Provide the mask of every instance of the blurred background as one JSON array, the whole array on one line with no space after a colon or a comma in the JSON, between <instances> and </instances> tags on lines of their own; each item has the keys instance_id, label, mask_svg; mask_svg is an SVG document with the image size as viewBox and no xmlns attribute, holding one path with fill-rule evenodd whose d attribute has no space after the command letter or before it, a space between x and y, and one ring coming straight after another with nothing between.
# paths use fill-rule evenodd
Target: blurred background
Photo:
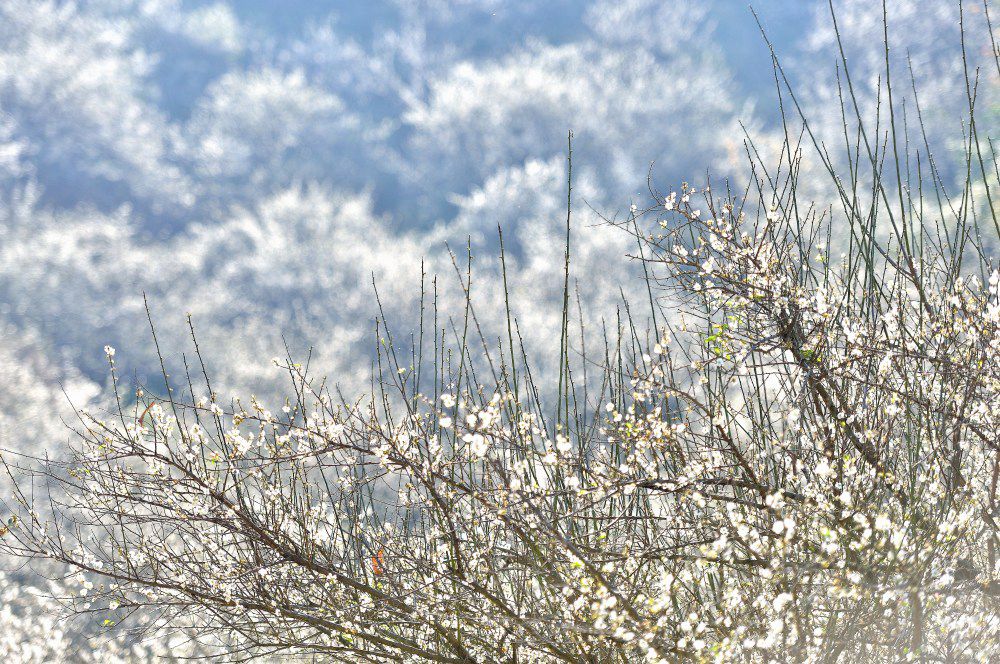
<instances>
[{"instance_id":1,"label":"blurred background","mask_svg":"<svg viewBox=\"0 0 1000 664\"><path fill-rule=\"evenodd\" d=\"M597 332L624 295L645 291L629 253L635 241L600 220L627 217L630 205L650 202L647 178L662 192L681 183L745 186L747 137L765 153L784 139L770 53L746 3L730 0L414 0L356 1L0 0L0 447L34 452L57 449L72 437L62 421L77 407L101 408L108 396L107 344L126 382L156 382L159 366L142 299L147 295L169 371L179 373L192 352L186 317L190 312L215 386L225 400L234 394L281 395L287 378L270 361L276 356L312 354L312 370L351 393L364 388L374 348L375 286L398 338L405 340L418 323L422 275L428 294L437 282L442 319L463 313L451 251L464 271L467 244L475 255L473 293L486 334L503 320L496 255L498 223L504 229L514 313L542 368L558 353L566 192L566 134L574 130L574 311ZM914 127L919 113L943 180L959 171L967 101L956 1L892 0L887 10L896 88ZM827 1L758 0L755 8L818 138L828 140L834 159L843 146L836 66L838 54ZM874 109L883 62L881 2L837 0L834 4L861 107ZM964 16L969 67L979 69L982 122L997 123L997 73L983 3L967 1ZM804 169L802 190L823 198L823 185Z\"/></svg>"}]
</instances>

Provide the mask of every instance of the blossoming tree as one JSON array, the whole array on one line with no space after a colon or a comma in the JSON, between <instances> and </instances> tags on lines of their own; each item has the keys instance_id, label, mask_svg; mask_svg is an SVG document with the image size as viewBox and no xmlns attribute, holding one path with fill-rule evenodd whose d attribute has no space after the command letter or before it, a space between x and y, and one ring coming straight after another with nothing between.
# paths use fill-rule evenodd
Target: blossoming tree
<instances>
[{"instance_id":1,"label":"blossoming tree","mask_svg":"<svg viewBox=\"0 0 1000 664\"><path fill-rule=\"evenodd\" d=\"M1000 655L1000 564L997 559L1000 433L1000 223L993 209L998 176L991 143L976 125L974 78L970 78L965 188L950 194L929 157L915 148L894 107L887 49L884 103L874 124L844 118L847 171L836 166L804 117L785 120L785 141L776 160L765 160L748 137L749 183L743 191L685 185L632 210L618 230L633 236L648 285L649 333L635 303L626 302L598 351L586 350L569 325L572 215L567 213L563 320L556 373L535 376L510 307L497 337L481 327L471 295L457 316L422 298L419 335L406 345L380 320L377 361L369 394L352 400L290 356L275 362L289 374L290 398L273 410L254 397L224 403L213 387L191 328L195 359L181 377L164 371L159 395L120 386L114 348L106 348L118 404L109 415L80 414L79 445L72 460L34 465L8 456L4 461L16 488L0 541L10 553L66 564L78 577L77 608L118 625L143 618L148 629L188 628L230 658L312 655L343 661L531 662L683 661L995 661ZM798 179L803 172L829 174L834 202L815 206L801 199ZM853 87L845 73L842 108L852 107ZM789 108L800 108L791 86L786 87Z\"/></svg>"}]
</instances>

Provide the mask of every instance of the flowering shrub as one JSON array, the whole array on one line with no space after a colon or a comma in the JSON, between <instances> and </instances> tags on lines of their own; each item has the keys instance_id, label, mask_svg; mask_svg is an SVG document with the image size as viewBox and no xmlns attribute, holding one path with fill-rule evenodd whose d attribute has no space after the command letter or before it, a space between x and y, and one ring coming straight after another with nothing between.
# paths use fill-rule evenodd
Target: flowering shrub
<instances>
[{"instance_id":1,"label":"flowering shrub","mask_svg":"<svg viewBox=\"0 0 1000 664\"><path fill-rule=\"evenodd\" d=\"M992 209L998 171L971 121L962 196L949 197L931 162L929 176L896 129L871 131L859 117L843 124L849 171L837 171L805 118L786 120L785 133L813 141L818 173L827 168L841 209L806 206L798 196L803 147L788 137L776 163L764 163L748 140L752 181L743 195L684 186L632 211L618 232L633 234L648 286L650 333L629 301L597 354L570 331L571 211L567 211L559 362L555 374L535 376L510 307L496 344L482 327L471 296L471 258L462 284L467 297L461 317L421 298L421 329L408 346L395 340L384 316L379 320L377 366L369 395L352 400L289 357L274 362L289 375L291 397L277 409L251 397L226 403L215 393L192 330L196 360L180 380L164 370L161 396L120 386L114 347L106 347L117 406L110 414L81 413L75 457L37 467L5 459L16 493L0 541L9 553L68 565L76 576L75 608L115 626L137 621L149 632L181 628L228 658L311 655L346 661L534 662L677 661L996 661L1000 656L1000 568L996 517L1000 459L1000 276L995 259L1000 224ZM49 493L29 490L28 474L42 478ZM837 249L827 249L832 236L847 238Z\"/></svg>"},{"instance_id":2,"label":"flowering shrub","mask_svg":"<svg viewBox=\"0 0 1000 664\"><path fill-rule=\"evenodd\" d=\"M552 421L541 407L525 365L510 364L513 349L502 344L493 382L476 382L472 359L430 379L401 362L391 339L384 342L381 388L365 402L346 402L292 361L279 362L292 378L295 397L275 414L253 398L223 407L213 395L186 401L145 396L110 419L87 415L79 425L84 446L72 463L46 470L67 487L54 509L78 524L73 530L43 521L28 495L19 496L25 513L3 539L22 552L69 563L81 572L81 604L117 622L134 611L156 607L163 621L231 635L238 649L446 661L762 660L771 657L814 661L936 657L989 661L1000 638L1000 570L995 553L1000 395L1000 273L985 261L959 271L946 254L912 254L907 246L867 238L881 259L865 267L855 255L834 259L817 244L808 254L779 205L752 222L733 199L717 200L706 189L701 212L686 187L655 202L661 233L642 236L656 277L683 305L684 313L644 355L609 361L594 416L579 406ZM586 386L569 378L559 412Z\"/></svg>"},{"instance_id":3,"label":"flowering shrub","mask_svg":"<svg viewBox=\"0 0 1000 664\"><path fill-rule=\"evenodd\" d=\"M190 641L182 634L175 634L168 638L146 641L141 639L142 629L116 630L114 621L106 619L95 625L81 625L82 619L65 621L63 598L73 590L65 584L51 581L39 586L13 575L0 574L0 601L0 654L6 661L21 664L45 664L56 661L72 661L87 664L122 664L152 661L174 661L201 654L195 649L188 647Z\"/></svg>"}]
</instances>

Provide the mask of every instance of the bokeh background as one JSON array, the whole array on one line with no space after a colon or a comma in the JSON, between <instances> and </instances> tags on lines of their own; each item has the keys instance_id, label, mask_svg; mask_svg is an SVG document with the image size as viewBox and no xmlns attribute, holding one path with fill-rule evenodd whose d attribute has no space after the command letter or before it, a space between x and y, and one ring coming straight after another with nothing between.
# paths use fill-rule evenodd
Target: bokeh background
<instances>
[{"instance_id":1,"label":"bokeh background","mask_svg":"<svg viewBox=\"0 0 1000 664\"><path fill-rule=\"evenodd\" d=\"M784 139L770 55L747 4L733 0L421 0L352 1L0 0L0 447L25 451L56 450L72 437L63 422L75 407L101 408L109 395L105 345L113 346L124 381L156 384L159 367L142 300L147 295L169 370L178 374L191 347L185 315L192 314L210 372L223 399L235 394L282 395L285 378L271 358L311 350L313 373L327 376L348 394L363 389L371 366L376 309L373 281L399 339L416 327L422 275L428 292L437 274L441 315L461 315L461 295L449 251L464 265L467 242L475 257L473 293L487 331L500 323L496 227L504 226L515 316L542 370L558 353L565 207L567 129L575 131L573 273L581 317L595 330L614 313L622 296L641 291L628 235L600 223L649 202L647 178L665 192L684 181L745 184L747 136L765 153ZM957 3L950 0L892 0L888 12L898 96L915 128L918 109L945 184L960 169L966 98ZM842 149L836 74L837 52L828 3L805 0L760 0L754 5L817 135L828 142L835 159ZM861 106L875 118L876 91L884 69L881 2L836 0L836 9ZM997 72L981 2L965 2L966 48L973 71L979 65L981 122L997 124ZM805 169L801 191L824 197L824 179Z\"/></svg>"}]
</instances>

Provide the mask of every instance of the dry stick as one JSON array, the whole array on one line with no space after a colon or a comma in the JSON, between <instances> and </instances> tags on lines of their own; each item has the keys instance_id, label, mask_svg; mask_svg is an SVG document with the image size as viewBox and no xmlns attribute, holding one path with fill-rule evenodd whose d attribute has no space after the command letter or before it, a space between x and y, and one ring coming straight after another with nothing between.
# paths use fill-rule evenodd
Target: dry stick
<instances>
[{"instance_id":1,"label":"dry stick","mask_svg":"<svg viewBox=\"0 0 1000 664\"><path fill-rule=\"evenodd\" d=\"M564 281L562 311L559 364L559 377L557 393L557 420L556 425L557 433L560 429L563 419L562 401L563 397L564 375L568 368L568 325L569 291L570 248L572 185L572 145L573 133L570 129L567 136L567 205L564 265ZM565 402L567 426L569 417L568 412L569 406L567 393Z\"/></svg>"}]
</instances>

